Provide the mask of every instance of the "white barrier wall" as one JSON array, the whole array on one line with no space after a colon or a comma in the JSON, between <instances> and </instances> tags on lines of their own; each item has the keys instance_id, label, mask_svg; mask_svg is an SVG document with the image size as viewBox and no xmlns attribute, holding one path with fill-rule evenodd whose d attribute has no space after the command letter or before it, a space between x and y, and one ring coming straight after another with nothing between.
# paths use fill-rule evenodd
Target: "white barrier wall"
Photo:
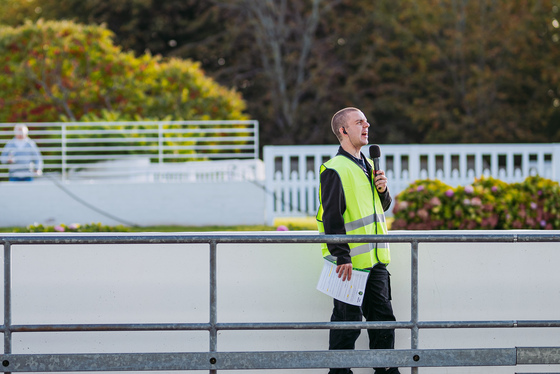
<instances>
[{"instance_id":1,"label":"white barrier wall","mask_svg":"<svg viewBox=\"0 0 560 374\"><path fill-rule=\"evenodd\" d=\"M209 249L207 244L152 245L14 245L12 255L13 263L12 274L13 324L144 323L209 323ZM560 271L560 250L557 243L447 243L443 244L419 244L419 316L421 321L454 321L558 319L560 307ZM332 300L315 289L322 264L319 246L315 244L219 244L217 248L218 322L322 322L330 320ZM209 345L208 332L183 332L13 333L13 353L67 353L208 351ZM519 346L560 346L558 329L517 329L444 329L420 331L420 348L509 348ZM289 331L274 330L270 331L218 331L218 351L325 350L328 346L328 330L303 330ZM392 244L392 262L389 268L392 275L393 304L398 321L410 321L410 244ZM420 373L473 373L559 372L559 366L471 368L419 368ZM410 349L410 331L397 329L396 348ZM326 374L326 369L260 371L272 374L295 373ZM357 349L367 349L367 334L362 332ZM371 369L355 369L356 374L372 373ZM411 373L406 367L401 373Z\"/></svg>"},{"instance_id":2,"label":"white barrier wall","mask_svg":"<svg viewBox=\"0 0 560 374\"><path fill-rule=\"evenodd\" d=\"M152 183L114 182L92 183L84 182L60 183L44 179L31 182L7 183L0 183L0 227L26 226L35 223L50 225L100 222L106 225L135 224L140 226L165 225L199 226L208 225L259 225L265 223L265 197L263 188L256 182L247 181L243 182Z\"/></svg>"}]
</instances>

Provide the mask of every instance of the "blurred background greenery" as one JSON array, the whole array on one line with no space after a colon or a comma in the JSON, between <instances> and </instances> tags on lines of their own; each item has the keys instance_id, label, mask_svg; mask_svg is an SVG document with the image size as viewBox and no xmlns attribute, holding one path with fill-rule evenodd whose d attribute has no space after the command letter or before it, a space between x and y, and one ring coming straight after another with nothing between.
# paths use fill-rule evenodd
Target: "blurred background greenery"
<instances>
[{"instance_id":1,"label":"blurred background greenery","mask_svg":"<svg viewBox=\"0 0 560 374\"><path fill-rule=\"evenodd\" d=\"M26 22L65 20L84 25L103 25L116 49L106 59L120 59L117 48L128 60L158 58L157 64L166 64L173 58L198 64L200 71L223 87L240 94L246 106L241 110L245 116L261 121L260 144L326 144L336 142L327 126L334 111L348 105L360 107L373 125L371 131L376 143L531 143L560 141L560 47L559 0L472 0L291 0L286 2L243 0L20 0L1 0L0 5L0 24L10 27L21 27ZM140 88L135 94L115 96L107 107L129 117L139 116L162 117L179 114L167 100L152 106L129 105L139 94L154 93ZM32 93L36 97L49 98L47 85L33 92L19 88L7 92L0 102L3 111L20 112L18 97ZM145 88L152 78L141 80L142 69L129 71L128 86ZM103 118L100 107L89 108L83 104L72 112L78 121L86 114ZM171 86L161 85L160 98L182 94ZM4 44L0 49L0 63L4 64L14 51ZM69 89L72 82L60 82L58 89ZM204 114L212 115L213 105L207 105ZM46 52L56 41L52 39L44 45ZM94 43L86 44L85 49L99 50Z\"/></svg>"}]
</instances>

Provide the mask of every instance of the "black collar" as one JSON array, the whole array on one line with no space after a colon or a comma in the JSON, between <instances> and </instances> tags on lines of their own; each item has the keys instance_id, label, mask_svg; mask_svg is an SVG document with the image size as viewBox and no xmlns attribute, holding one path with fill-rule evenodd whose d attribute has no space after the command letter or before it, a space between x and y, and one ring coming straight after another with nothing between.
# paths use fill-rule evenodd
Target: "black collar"
<instances>
[{"instance_id":1,"label":"black collar","mask_svg":"<svg viewBox=\"0 0 560 374\"><path fill-rule=\"evenodd\" d=\"M364 154L360 152L361 158L362 159L359 159L355 157L348 152L343 149L340 145L337 155L341 155L346 157L350 159L360 167L364 172L368 178L369 180L371 173L371 167L370 163L366 160Z\"/></svg>"}]
</instances>

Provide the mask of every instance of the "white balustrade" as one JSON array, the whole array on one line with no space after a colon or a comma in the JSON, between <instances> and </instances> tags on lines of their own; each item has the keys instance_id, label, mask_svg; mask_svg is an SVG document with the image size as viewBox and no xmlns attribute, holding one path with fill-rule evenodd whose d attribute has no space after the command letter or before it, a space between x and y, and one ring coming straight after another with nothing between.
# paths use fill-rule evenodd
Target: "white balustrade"
<instances>
[{"instance_id":1,"label":"white balustrade","mask_svg":"<svg viewBox=\"0 0 560 374\"><path fill-rule=\"evenodd\" d=\"M441 144L419 145L381 145L380 165L388 176L391 193L394 197L414 181L420 179L438 179L451 186L468 185L480 176L491 176L508 183L521 182L528 176L537 175L560 182L560 144L545 143L547 144ZM267 202L267 219L271 224L273 217L315 215L318 207L319 168L321 164L334 156L339 145L319 145L315 146L264 146L264 159L266 170ZM364 153L368 155L368 150L364 147Z\"/></svg>"},{"instance_id":2,"label":"white balustrade","mask_svg":"<svg viewBox=\"0 0 560 374\"><path fill-rule=\"evenodd\" d=\"M259 148L258 139L258 121L150 121L126 122L86 122L28 123L30 138L36 142L42 154L44 162L44 171L65 181L85 181L122 180L144 182L160 180L169 181L230 180L244 175L250 179L263 179L254 173L249 177L246 165L236 166L235 160L249 160L253 162L253 169L257 168ZM0 149L14 136L13 129L16 123L0 123ZM8 165L0 163L0 180L8 180ZM191 161L205 161L217 160L216 164L203 163L196 167Z\"/></svg>"}]
</instances>

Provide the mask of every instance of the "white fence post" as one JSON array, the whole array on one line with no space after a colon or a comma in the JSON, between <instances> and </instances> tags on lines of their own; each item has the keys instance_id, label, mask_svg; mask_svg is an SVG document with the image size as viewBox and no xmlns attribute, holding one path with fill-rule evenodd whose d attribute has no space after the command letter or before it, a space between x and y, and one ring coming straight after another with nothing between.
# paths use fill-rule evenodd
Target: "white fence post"
<instances>
[{"instance_id":1,"label":"white fence post","mask_svg":"<svg viewBox=\"0 0 560 374\"><path fill-rule=\"evenodd\" d=\"M553 153L551 169L551 174L550 178L554 180L559 181L560 179L560 143L556 143L558 144L555 144Z\"/></svg>"}]
</instances>

